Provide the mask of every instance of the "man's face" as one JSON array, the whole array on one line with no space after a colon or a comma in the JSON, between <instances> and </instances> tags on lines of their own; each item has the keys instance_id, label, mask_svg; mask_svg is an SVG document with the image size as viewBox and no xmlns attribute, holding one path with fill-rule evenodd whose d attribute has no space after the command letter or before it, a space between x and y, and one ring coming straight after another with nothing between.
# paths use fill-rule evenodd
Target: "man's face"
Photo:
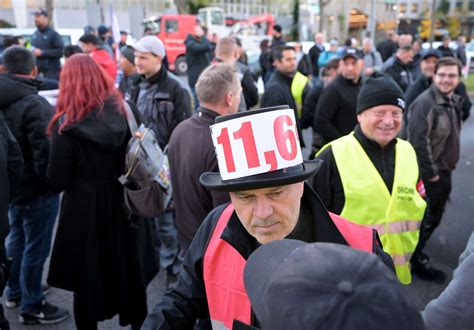
<instances>
[{"instance_id":1,"label":"man's face","mask_svg":"<svg viewBox=\"0 0 474 330\"><path fill-rule=\"evenodd\" d=\"M459 77L458 67L455 65L450 65L448 66L442 66L438 68L438 70L434 76L434 83L441 93L448 95L450 95L458 85L460 81L460 75Z\"/></svg>"},{"instance_id":2,"label":"man's face","mask_svg":"<svg viewBox=\"0 0 474 330\"><path fill-rule=\"evenodd\" d=\"M293 231L298 221L300 208L301 198L303 194L304 186L304 182L276 187L251 190L230 193L231 200L237 214L242 224L249 234L256 238L259 243L265 244L275 240L283 239Z\"/></svg>"},{"instance_id":3,"label":"man's face","mask_svg":"<svg viewBox=\"0 0 474 330\"><path fill-rule=\"evenodd\" d=\"M122 55L120 55L119 63L120 67L124 72L127 76L131 74L136 71L135 68L135 66Z\"/></svg>"},{"instance_id":4,"label":"man's face","mask_svg":"<svg viewBox=\"0 0 474 330\"><path fill-rule=\"evenodd\" d=\"M363 50L365 53L369 53L372 49L372 45L370 40L364 40L363 43Z\"/></svg>"},{"instance_id":5,"label":"man's face","mask_svg":"<svg viewBox=\"0 0 474 330\"><path fill-rule=\"evenodd\" d=\"M410 51L401 51L398 56L400 60L403 64L409 64L413 59L414 53L413 55L413 50L408 50Z\"/></svg>"},{"instance_id":6,"label":"man's face","mask_svg":"<svg viewBox=\"0 0 474 330\"><path fill-rule=\"evenodd\" d=\"M127 34L121 34L120 37L120 43L125 44L127 40Z\"/></svg>"},{"instance_id":7,"label":"man's face","mask_svg":"<svg viewBox=\"0 0 474 330\"><path fill-rule=\"evenodd\" d=\"M324 38L323 34L319 33L318 32L315 36L315 42L319 44L323 44L324 40Z\"/></svg>"},{"instance_id":8,"label":"man's face","mask_svg":"<svg viewBox=\"0 0 474 330\"><path fill-rule=\"evenodd\" d=\"M420 66L421 70L423 75L428 78L432 78L434 75L435 67L438 60L436 56L430 56L421 61Z\"/></svg>"},{"instance_id":9,"label":"man's face","mask_svg":"<svg viewBox=\"0 0 474 330\"><path fill-rule=\"evenodd\" d=\"M400 131L403 117L403 113L402 109L394 105L381 105L366 110L358 115L358 120L362 131L367 138L378 143L382 148L396 137Z\"/></svg>"},{"instance_id":10,"label":"man's face","mask_svg":"<svg viewBox=\"0 0 474 330\"><path fill-rule=\"evenodd\" d=\"M282 55L282 59L280 60L275 60L275 63L276 69L284 74L289 75L295 72L297 65L296 54L294 50L288 49L290 50L284 50Z\"/></svg>"},{"instance_id":11,"label":"man's face","mask_svg":"<svg viewBox=\"0 0 474 330\"><path fill-rule=\"evenodd\" d=\"M43 28L47 26L49 21L47 16L43 15L36 15L34 16L34 20L35 26L37 26L39 28Z\"/></svg>"},{"instance_id":12,"label":"man's face","mask_svg":"<svg viewBox=\"0 0 474 330\"><path fill-rule=\"evenodd\" d=\"M349 56L340 61L340 68L342 76L346 79L356 81L359 79L362 65L361 64L362 60L358 60L350 56Z\"/></svg>"},{"instance_id":13,"label":"man's face","mask_svg":"<svg viewBox=\"0 0 474 330\"><path fill-rule=\"evenodd\" d=\"M134 59L136 69L138 73L143 75L148 78L152 76L158 72L161 68L161 58L150 53L146 53L137 51L133 54L135 55L135 61Z\"/></svg>"},{"instance_id":14,"label":"man's face","mask_svg":"<svg viewBox=\"0 0 474 330\"><path fill-rule=\"evenodd\" d=\"M79 42L79 45L83 52L87 54L89 54L95 50L96 48L93 44L89 43L87 43Z\"/></svg>"}]
</instances>

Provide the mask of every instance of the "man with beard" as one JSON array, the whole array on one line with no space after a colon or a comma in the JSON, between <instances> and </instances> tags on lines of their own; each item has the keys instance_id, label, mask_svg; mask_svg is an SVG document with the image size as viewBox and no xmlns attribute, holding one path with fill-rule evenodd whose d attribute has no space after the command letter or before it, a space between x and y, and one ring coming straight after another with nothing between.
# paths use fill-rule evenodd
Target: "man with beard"
<instances>
[{"instance_id":1,"label":"man with beard","mask_svg":"<svg viewBox=\"0 0 474 330\"><path fill-rule=\"evenodd\" d=\"M411 105L408 123L408 139L415 149L420 164L421 176L425 184L428 200L429 214L424 218L420 232L420 239L412 259L412 273L422 279L437 282L445 282L445 273L430 266L428 256L422 252L426 243L435 229L439 224L442 218L445 206L451 191L451 173L455 168L460 156L461 98L453 92L460 82L462 65L456 58L447 57L439 60L435 68L435 74L431 86L420 95Z\"/></svg>"}]
</instances>

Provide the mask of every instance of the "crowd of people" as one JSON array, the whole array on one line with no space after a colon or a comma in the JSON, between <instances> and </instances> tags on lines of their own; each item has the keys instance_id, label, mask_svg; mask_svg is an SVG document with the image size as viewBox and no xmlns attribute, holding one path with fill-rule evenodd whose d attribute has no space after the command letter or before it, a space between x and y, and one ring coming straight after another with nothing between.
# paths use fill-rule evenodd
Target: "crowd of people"
<instances>
[{"instance_id":1,"label":"crowd of people","mask_svg":"<svg viewBox=\"0 0 474 330\"><path fill-rule=\"evenodd\" d=\"M137 329L201 329L380 328L441 329L454 320L460 329L473 329L473 285L468 283L474 259L467 255L447 291L429 305L421 316L404 285L410 284L413 276L429 281L446 282L446 274L433 266L423 248L441 221L451 190L451 177L460 156L460 131L472 106L461 78L466 59L462 35L455 50L449 47L449 36L438 49L422 50L422 43L408 34L389 33L376 49L371 40L350 38L342 45L333 38L326 47L323 33L316 33L314 45L306 55L299 44L287 45L282 28L275 24L273 39L261 42L260 75L264 83L264 94L258 95L257 76L247 65L241 41L236 37L208 38L200 25L185 39L188 85L168 71L165 46L158 37L149 34L128 45L126 31L116 43L107 27L86 27L78 45L64 46L60 37L49 25L48 13L41 8L33 13L37 29L28 50L14 38L6 39L0 75L0 244L0 281L5 308L18 308L21 324L47 324L61 322L69 316L68 309L48 303L45 296L51 286L73 292L74 321L77 329L97 329L98 323L119 314L119 324ZM143 137L130 126L130 118L153 133L154 147L168 156L172 196L170 203L156 198L158 213L151 218L127 207L124 191L140 190L134 182L119 181L128 169L131 141ZM146 288L161 268L165 273L168 290L152 312L147 309ZM309 128L313 137L309 159L303 159L303 134ZM37 93L48 88L59 90L51 100ZM44 262L50 257L47 285L42 278ZM1 309L0 329L10 329ZM458 305L465 313L456 313Z\"/></svg>"}]
</instances>

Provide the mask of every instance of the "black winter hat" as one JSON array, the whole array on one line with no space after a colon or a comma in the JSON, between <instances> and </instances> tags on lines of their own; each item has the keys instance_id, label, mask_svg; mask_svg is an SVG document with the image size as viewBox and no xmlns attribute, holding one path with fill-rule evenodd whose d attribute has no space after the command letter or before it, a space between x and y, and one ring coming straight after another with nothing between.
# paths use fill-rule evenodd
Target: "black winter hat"
<instances>
[{"instance_id":1,"label":"black winter hat","mask_svg":"<svg viewBox=\"0 0 474 330\"><path fill-rule=\"evenodd\" d=\"M393 79L381 73L376 72L367 78L358 95L357 104L357 112L358 114L370 108L381 105L394 105L399 107L403 110L405 110L404 94L401 88L397 85Z\"/></svg>"},{"instance_id":2,"label":"black winter hat","mask_svg":"<svg viewBox=\"0 0 474 330\"><path fill-rule=\"evenodd\" d=\"M134 65L134 55L135 49L132 47L128 45L124 46L120 49L120 53L132 64Z\"/></svg>"}]
</instances>

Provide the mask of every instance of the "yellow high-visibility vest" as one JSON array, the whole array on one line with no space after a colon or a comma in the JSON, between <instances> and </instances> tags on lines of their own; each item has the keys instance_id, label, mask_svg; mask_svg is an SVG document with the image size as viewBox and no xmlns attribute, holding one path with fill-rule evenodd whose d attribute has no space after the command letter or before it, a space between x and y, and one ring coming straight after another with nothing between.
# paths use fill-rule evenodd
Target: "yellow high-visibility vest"
<instances>
[{"instance_id":1,"label":"yellow high-visibility vest","mask_svg":"<svg viewBox=\"0 0 474 330\"><path fill-rule=\"evenodd\" d=\"M291 86L291 92L297 106L297 114L300 119L301 117L302 108L303 102L303 92L305 87L309 80L308 77L297 71L292 81Z\"/></svg>"},{"instance_id":2,"label":"yellow high-visibility vest","mask_svg":"<svg viewBox=\"0 0 474 330\"><path fill-rule=\"evenodd\" d=\"M351 133L332 142L324 147L320 152L330 145L337 165L344 191L345 201L341 216L353 222L375 228L379 233L384 249L392 258L395 265L397 276L403 284L411 284L410 260L419 240L419 230L426 207L426 203L419 194L417 188L419 177L419 170L415 152L411 144L403 140L397 139L395 150L395 168L392 192L389 191L381 176L360 144Z\"/></svg>"}]
</instances>

